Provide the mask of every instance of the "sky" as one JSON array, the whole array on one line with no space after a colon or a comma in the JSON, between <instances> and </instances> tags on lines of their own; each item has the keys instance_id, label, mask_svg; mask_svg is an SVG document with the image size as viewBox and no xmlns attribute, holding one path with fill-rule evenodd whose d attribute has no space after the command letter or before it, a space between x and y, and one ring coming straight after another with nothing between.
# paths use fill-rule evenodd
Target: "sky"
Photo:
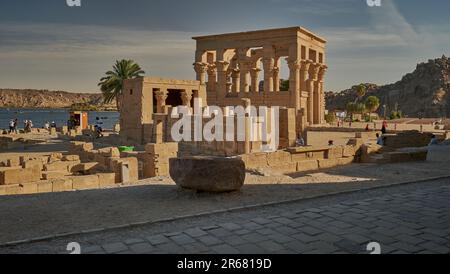
<instances>
[{"instance_id":1,"label":"sky","mask_svg":"<svg viewBox=\"0 0 450 274\"><path fill-rule=\"evenodd\" d=\"M60 90L75 92L98 92L97 82L117 59L133 59L145 70L147 76L181 79L196 79L192 64L194 60L195 41L190 38L195 36L294 26L303 26L327 40L327 63L329 67L325 84L325 90L339 91L363 82L386 84L400 80L403 75L414 70L417 63L450 54L450 0L381 0L381 7L370 7L365 0L131 0L81 0L81 7L69 7L65 0L0 0L0 88L24 88ZM282 68L282 76L287 77L287 69Z\"/></svg>"}]
</instances>

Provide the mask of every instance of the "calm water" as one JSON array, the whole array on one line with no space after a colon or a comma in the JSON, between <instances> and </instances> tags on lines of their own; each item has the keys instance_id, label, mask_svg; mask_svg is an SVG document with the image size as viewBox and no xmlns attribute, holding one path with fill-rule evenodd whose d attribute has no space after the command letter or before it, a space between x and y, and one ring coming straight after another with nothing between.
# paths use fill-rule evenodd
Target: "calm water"
<instances>
[{"instance_id":1,"label":"calm water","mask_svg":"<svg viewBox=\"0 0 450 274\"><path fill-rule=\"evenodd\" d=\"M58 127L65 125L67 125L67 121L69 118L69 111L65 109L0 109L0 129L2 128L6 129L9 128L9 120L17 118L19 121L19 128L23 128L23 120L32 120L34 127L43 127L46 121L50 122L55 121ZM89 124L95 124L96 116L102 119L104 129L112 129L114 125L119 121L119 112L88 112Z\"/></svg>"}]
</instances>

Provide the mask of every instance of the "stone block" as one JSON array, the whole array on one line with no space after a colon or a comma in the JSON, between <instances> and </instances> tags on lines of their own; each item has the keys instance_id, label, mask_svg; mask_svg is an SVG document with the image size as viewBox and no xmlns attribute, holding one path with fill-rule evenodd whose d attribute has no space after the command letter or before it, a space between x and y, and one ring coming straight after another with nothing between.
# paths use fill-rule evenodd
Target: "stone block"
<instances>
[{"instance_id":1,"label":"stone block","mask_svg":"<svg viewBox=\"0 0 450 274\"><path fill-rule=\"evenodd\" d=\"M25 183L19 184L21 189L20 192L22 194L33 194L38 193L38 188L37 183L33 182L31 183Z\"/></svg>"},{"instance_id":2,"label":"stone block","mask_svg":"<svg viewBox=\"0 0 450 274\"><path fill-rule=\"evenodd\" d=\"M51 180L53 192L57 192L68 191L73 189L72 183L72 179L68 177L66 177L64 178Z\"/></svg>"},{"instance_id":3,"label":"stone block","mask_svg":"<svg viewBox=\"0 0 450 274\"><path fill-rule=\"evenodd\" d=\"M277 152L267 153L267 162L269 166L281 166L291 161L291 155L289 152L285 151L275 151Z\"/></svg>"},{"instance_id":4,"label":"stone block","mask_svg":"<svg viewBox=\"0 0 450 274\"><path fill-rule=\"evenodd\" d=\"M343 147L339 146L332 146L334 147L330 147L326 153L326 157L325 158L329 159L333 159L342 158L343 156Z\"/></svg>"},{"instance_id":5,"label":"stone block","mask_svg":"<svg viewBox=\"0 0 450 274\"><path fill-rule=\"evenodd\" d=\"M64 177L70 173L66 171L44 171L42 174L42 178L45 180L59 179Z\"/></svg>"},{"instance_id":6,"label":"stone block","mask_svg":"<svg viewBox=\"0 0 450 274\"><path fill-rule=\"evenodd\" d=\"M309 171L318 170L319 166L318 165L318 161L316 160L304 160L306 161L301 161L297 162L297 172L302 172Z\"/></svg>"},{"instance_id":7,"label":"stone block","mask_svg":"<svg viewBox=\"0 0 450 274\"><path fill-rule=\"evenodd\" d=\"M106 147L108 148L103 148L98 150L99 154L105 157L120 157L120 152L118 148L116 147Z\"/></svg>"},{"instance_id":8,"label":"stone block","mask_svg":"<svg viewBox=\"0 0 450 274\"><path fill-rule=\"evenodd\" d=\"M9 158L7 161L7 166L10 167L16 167L20 166L20 161L19 157L12 157L14 158Z\"/></svg>"},{"instance_id":9,"label":"stone block","mask_svg":"<svg viewBox=\"0 0 450 274\"><path fill-rule=\"evenodd\" d=\"M53 162L49 162L49 163L44 165L44 171L55 171L66 172L70 171L68 169L69 162L65 161L55 161Z\"/></svg>"},{"instance_id":10,"label":"stone block","mask_svg":"<svg viewBox=\"0 0 450 274\"><path fill-rule=\"evenodd\" d=\"M50 181L41 181L37 183L37 192L40 193L48 193L53 192L53 183Z\"/></svg>"},{"instance_id":11,"label":"stone block","mask_svg":"<svg viewBox=\"0 0 450 274\"><path fill-rule=\"evenodd\" d=\"M19 184L16 184L12 185L0 185L0 195L16 195L21 194L21 190L22 190Z\"/></svg>"},{"instance_id":12,"label":"stone block","mask_svg":"<svg viewBox=\"0 0 450 274\"><path fill-rule=\"evenodd\" d=\"M112 171L116 174L116 183L128 183L135 182L139 180L138 164L138 162L137 158L133 157L128 157L130 158L119 158L117 159L111 158L111 165L110 167Z\"/></svg>"},{"instance_id":13,"label":"stone block","mask_svg":"<svg viewBox=\"0 0 450 274\"><path fill-rule=\"evenodd\" d=\"M25 160L22 165L23 168L34 168L42 171L43 169L44 164L43 164L42 160L38 159L34 159L36 160Z\"/></svg>"},{"instance_id":14,"label":"stone block","mask_svg":"<svg viewBox=\"0 0 450 274\"><path fill-rule=\"evenodd\" d=\"M354 158L352 157L346 157L337 159L338 161L338 165L341 166L352 164L354 162Z\"/></svg>"},{"instance_id":15,"label":"stone block","mask_svg":"<svg viewBox=\"0 0 450 274\"><path fill-rule=\"evenodd\" d=\"M94 189L99 188L99 177L96 175L87 175L83 176L71 176L72 182L72 186L74 190L81 190Z\"/></svg>"},{"instance_id":16,"label":"stone block","mask_svg":"<svg viewBox=\"0 0 450 274\"><path fill-rule=\"evenodd\" d=\"M259 152L261 153L257 153L245 154L238 156L244 161L246 169L253 169L266 167L268 166L267 157L267 153Z\"/></svg>"},{"instance_id":17,"label":"stone block","mask_svg":"<svg viewBox=\"0 0 450 274\"><path fill-rule=\"evenodd\" d=\"M35 168L8 167L2 167L4 168L0 168L0 185L18 184L32 182L39 181L41 177L41 171Z\"/></svg>"},{"instance_id":18,"label":"stone block","mask_svg":"<svg viewBox=\"0 0 450 274\"><path fill-rule=\"evenodd\" d=\"M53 153L49 155L49 162L52 162L59 161L63 158L63 154L61 153Z\"/></svg>"},{"instance_id":19,"label":"stone block","mask_svg":"<svg viewBox=\"0 0 450 274\"><path fill-rule=\"evenodd\" d=\"M355 150L354 146L346 145L344 146L343 147L343 155L341 156L346 157L351 157L355 156Z\"/></svg>"},{"instance_id":20,"label":"stone block","mask_svg":"<svg viewBox=\"0 0 450 274\"><path fill-rule=\"evenodd\" d=\"M307 155L307 153L305 152L301 152L299 153L291 153L291 160L292 162L296 162L308 160Z\"/></svg>"},{"instance_id":21,"label":"stone block","mask_svg":"<svg viewBox=\"0 0 450 274\"><path fill-rule=\"evenodd\" d=\"M178 151L178 143L172 142L167 142L169 143L154 144L150 143L145 146L145 151L148 153L155 155L159 155L163 156L164 155L171 156L175 156Z\"/></svg>"},{"instance_id":22,"label":"stone block","mask_svg":"<svg viewBox=\"0 0 450 274\"><path fill-rule=\"evenodd\" d=\"M245 179L245 164L241 159L237 158L211 157L186 157L182 158L174 158L170 160L170 175L177 185L182 187L199 191L214 192L226 192L239 190L243 186Z\"/></svg>"},{"instance_id":23,"label":"stone block","mask_svg":"<svg viewBox=\"0 0 450 274\"><path fill-rule=\"evenodd\" d=\"M100 173L96 174L98 177L99 183L99 187L114 186L115 184L115 173Z\"/></svg>"},{"instance_id":24,"label":"stone block","mask_svg":"<svg viewBox=\"0 0 450 274\"><path fill-rule=\"evenodd\" d=\"M80 161L80 156L78 155L64 155L62 158L63 161Z\"/></svg>"},{"instance_id":25,"label":"stone block","mask_svg":"<svg viewBox=\"0 0 450 274\"><path fill-rule=\"evenodd\" d=\"M318 161L319 169L325 169L332 168L338 166L338 160L336 159L319 159Z\"/></svg>"},{"instance_id":26,"label":"stone block","mask_svg":"<svg viewBox=\"0 0 450 274\"><path fill-rule=\"evenodd\" d=\"M269 169L270 173L275 174L284 174L295 173L297 170L297 163L295 162L288 162L282 165L274 166L269 167Z\"/></svg>"},{"instance_id":27,"label":"stone block","mask_svg":"<svg viewBox=\"0 0 450 274\"><path fill-rule=\"evenodd\" d=\"M84 174L91 174L95 173L104 169L98 162L90 162L88 163L80 163L78 164L73 166L70 170L73 174L74 173L78 172Z\"/></svg>"}]
</instances>

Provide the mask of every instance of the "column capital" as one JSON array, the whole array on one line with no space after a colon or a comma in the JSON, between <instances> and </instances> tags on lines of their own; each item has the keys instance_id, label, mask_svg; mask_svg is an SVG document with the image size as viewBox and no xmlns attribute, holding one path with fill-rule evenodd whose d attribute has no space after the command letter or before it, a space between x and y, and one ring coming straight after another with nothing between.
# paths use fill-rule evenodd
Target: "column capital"
<instances>
[{"instance_id":1,"label":"column capital","mask_svg":"<svg viewBox=\"0 0 450 274\"><path fill-rule=\"evenodd\" d=\"M233 77L239 77L240 75L240 71L242 71L238 68L233 68L232 70L231 68L231 73Z\"/></svg>"},{"instance_id":2,"label":"column capital","mask_svg":"<svg viewBox=\"0 0 450 274\"><path fill-rule=\"evenodd\" d=\"M317 81L319 76L319 71L321 67L321 64L317 63L313 63L310 65L309 72L309 79L315 81Z\"/></svg>"},{"instance_id":3,"label":"column capital","mask_svg":"<svg viewBox=\"0 0 450 274\"><path fill-rule=\"evenodd\" d=\"M230 64L230 62L226 61L216 61L215 66L216 64L217 71L224 72L226 72L227 71Z\"/></svg>"},{"instance_id":4,"label":"column capital","mask_svg":"<svg viewBox=\"0 0 450 274\"><path fill-rule=\"evenodd\" d=\"M301 71L308 71L310 67L313 62L309 60L301 60Z\"/></svg>"},{"instance_id":5,"label":"column capital","mask_svg":"<svg viewBox=\"0 0 450 274\"><path fill-rule=\"evenodd\" d=\"M301 61L296 59L288 58L286 58L287 63L290 70L295 70L300 69L301 65Z\"/></svg>"},{"instance_id":6,"label":"column capital","mask_svg":"<svg viewBox=\"0 0 450 274\"><path fill-rule=\"evenodd\" d=\"M184 90L180 92L181 98L184 106L189 106L192 98L192 91L188 91Z\"/></svg>"},{"instance_id":7,"label":"column capital","mask_svg":"<svg viewBox=\"0 0 450 274\"><path fill-rule=\"evenodd\" d=\"M206 63L200 62L196 62L192 65L194 66L194 70L198 73L204 73L206 72L208 68L208 64Z\"/></svg>"},{"instance_id":8,"label":"column capital","mask_svg":"<svg viewBox=\"0 0 450 274\"><path fill-rule=\"evenodd\" d=\"M327 73L328 67L326 65L322 65L319 70L318 76L318 80L321 82L323 82L326 71Z\"/></svg>"},{"instance_id":9,"label":"column capital","mask_svg":"<svg viewBox=\"0 0 450 274\"><path fill-rule=\"evenodd\" d=\"M274 62L275 62L273 57L263 57L262 60L263 66L265 71L269 72L273 72L272 71L274 67Z\"/></svg>"},{"instance_id":10,"label":"column capital","mask_svg":"<svg viewBox=\"0 0 450 274\"><path fill-rule=\"evenodd\" d=\"M155 98L156 96L157 100L160 100L165 101L167 99L168 91L166 90L156 90L155 92L154 90Z\"/></svg>"},{"instance_id":11,"label":"column capital","mask_svg":"<svg viewBox=\"0 0 450 274\"><path fill-rule=\"evenodd\" d=\"M217 68L215 64L208 64L207 72L209 75L214 74L217 72Z\"/></svg>"}]
</instances>

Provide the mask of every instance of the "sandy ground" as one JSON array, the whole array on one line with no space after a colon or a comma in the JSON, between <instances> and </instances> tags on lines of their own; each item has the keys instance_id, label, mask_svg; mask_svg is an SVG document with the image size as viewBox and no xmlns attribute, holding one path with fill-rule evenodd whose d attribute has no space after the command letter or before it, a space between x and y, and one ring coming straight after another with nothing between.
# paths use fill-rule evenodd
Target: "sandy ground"
<instances>
[{"instance_id":1,"label":"sandy ground","mask_svg":"<svg viewBox=\"0 0 450 274\"><path fill-rule=\"evenodd\" d=\"M198 193L194 191L179 189L169 177L154 178L140 181L138 185L96 190L14 196L0 196L0 243L8 242L64 233L69 233L141 222L156 221L163 219L253 205L314 197L338 192L370 188L446 175L450 176L450 165L421 162L413 163L379 165L369 164L358 164L317 172L264 176L253 174L247 174L244 187L238 192L219 194ZM31 154L43 154L55 151L63 151L67 149L68 141L50 140L47 144L35 146L24 152ZM25 153L18 151L10 151L5 153L0 153L0 158Z\"/></svg>"}]
</instances>

